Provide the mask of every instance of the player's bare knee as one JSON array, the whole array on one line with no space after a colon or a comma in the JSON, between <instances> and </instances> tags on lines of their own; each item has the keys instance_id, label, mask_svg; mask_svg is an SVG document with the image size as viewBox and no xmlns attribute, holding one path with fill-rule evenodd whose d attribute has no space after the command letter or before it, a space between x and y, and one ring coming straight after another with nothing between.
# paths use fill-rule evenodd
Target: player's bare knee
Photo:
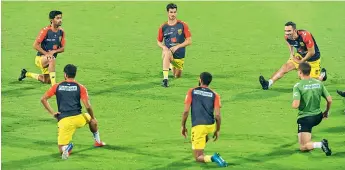
<instances>
[{"instance_id":1,"label":"player's bare knee","mask_svg":"<svg viewBox=\"0 0 345 170\"><path fill-rule=\"evenodd\" d=\"M95 122L89 122L89 127L90 131L94 133L98 131L98 124Z\"/></svg>"},{"instance_id":2,"label":"player's bare knee","mask_svg":"<svg viewBox=\"0 0 345 170\"><path fill-rule=\"evenodd\" d=\"M300 145L300 148L299 148L301 152L305 152L310 151L307 147L306 145Z\"/></svg>"},{"instance_id":3,"label":"player's bare knee","mask_svg":"<svg viewBox=\"0 0 345 170\"><path fill-rule=\"evenodd\" d=\"M52 83L51 82L49 75L43 75L42 78L43 81L41 82L48 84Z\"/></svg>"}]
</instances>

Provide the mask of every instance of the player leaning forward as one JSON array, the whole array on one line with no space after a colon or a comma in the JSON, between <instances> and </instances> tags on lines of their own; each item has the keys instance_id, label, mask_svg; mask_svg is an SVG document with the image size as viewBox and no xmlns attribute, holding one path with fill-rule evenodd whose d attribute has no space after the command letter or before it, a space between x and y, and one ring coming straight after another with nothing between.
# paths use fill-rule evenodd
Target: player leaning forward
<instances>
[{"instance_id":1,"label":"player leaning forward","mask_svg":"<svg viewBox=\"0 0 345 170\"><path fill-rule=\"evenodd\" d=\"M277 80L281 78L287 73L293 70L297 70L300 63L307 62L311 65L311 69L310 76L321 81L325 81L327 79L326 68L320 68L321 58L321 54L318 46L313 36L309 31L303 30L297 30L295 23L290 21L285 24L285 39L289 48L290 56L289 60L284 64L282 66L278 71L276 71L268 81L262 76L259 77L259 81L261 85L264 90L268 90ZM294 48L298 51L294 54Z\"/></svg>"}]
</instances>

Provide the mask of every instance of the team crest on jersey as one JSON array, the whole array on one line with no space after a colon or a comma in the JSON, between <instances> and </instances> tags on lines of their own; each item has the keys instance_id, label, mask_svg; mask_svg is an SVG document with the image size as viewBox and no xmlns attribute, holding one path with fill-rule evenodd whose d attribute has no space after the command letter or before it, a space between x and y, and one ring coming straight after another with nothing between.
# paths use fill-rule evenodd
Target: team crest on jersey
<instances>
[{"instance_id":1,"label":"team crest on jersey","mask_svg":"<svg viewBox=\"0 0 345 170\"><path fill-rule=\"evenodd\" d=\"M181 35L182 33L182 29L178 29L178 34Z\"/></svg>"},{"instance_id":2,"label":"team crest on jersey","mask_svg":"<svg viewBox=\"0 0 345 170\"><path fill-rule=\"evenodd\" d=\"M300 46L304 46L304 43L302 42L300 42Z\"/></svg>"}]
</instances>

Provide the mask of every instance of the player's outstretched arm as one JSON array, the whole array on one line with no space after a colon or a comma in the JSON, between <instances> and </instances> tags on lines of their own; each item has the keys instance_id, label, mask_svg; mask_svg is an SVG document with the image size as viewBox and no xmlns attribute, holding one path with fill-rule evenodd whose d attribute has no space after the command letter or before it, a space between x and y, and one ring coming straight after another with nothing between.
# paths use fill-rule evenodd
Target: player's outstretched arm
<instances>
[{"instance_id":1,"label":"player's outstretched arm","mask_svg":"<svg viewBox=\"0 0 345 170\"><path fill-rule=\"evenodd\" d=\"M45 28L41 30L39 34L35 40L33 44L33 48L39 52L44 55L47 55L48 53L48 52L42 49L41 44L43 40L44 40L46 36L48 31L47 28Z\"/></svg>"},{"instance_id":2,"label":"player's outstretched arm","mask_svg":"<svg viewBox=\"0 0 345 170\"><path fill-rule=\"evenodd\" d=\"M293 97L292 108L297 109L298 109L300 105L301 93L298 87L299 83L296 83L293 88Z\"/></svg>"},{"instance_id":3,"label":"player's outstretched arm","mask_svg":"<svg viewBox=\"0 0 345 170\"><path fill-rule=\"evenodd\" d=\"M322 97L326 99L327 102L326 109L323 114L324 117L327 118L329 114L329 111L331 107L332 102L332 98L325 86L322 84Z\"/></svg>"},{"instance_id":4,"label":"player's outstretched arm","mask_svg":"<svg viewBox=\"0 0 345 170\"><path fill-rule=\"evenodd\" d=\"M54 111L50 105L48 101L48 99L52 96L50 96L46 94L44 94L41 99L41 103L43 104L45 108L51 115L55 117L59 114L58 112L54 112Z\"/></svg>"},{"instance_id":5,"label":"player's outstretched arm","mask_svg":"<svg viewBox=\"0 0 345 170\"><path fill-rule=\"evenodd\" d=\"M47 111L53 116L56 118L58 116L59 112L55 112L50 105L48 101L48 99L55 95L56 90L57 86L57 84L56 84L50 88L41 98L41 102L44 106Z\"/></svg>"},{"instance_id":6,"label":"player's outstretched arm","mask_svg":"<svg viewBox=\"0 0 345 170\"><path fill-rule=\"evenodd\" d=\"M214 131L214 135L213 137L215 142L217 139L218 139L221 125L221 118L220 109L221 108L217 107L214 109L215 113L216 129L215 133Z\"/></svg>"},{"instance_id":7,"label":"player's outstretched arm","mask_svg":"<svg viewBox=\"0 0 345 170\"><path fill-rule=\"evenodd\" d=\"M286 42L289 49L290 54L290 58L294 58L294 47L292 46L287 42Z\"/></svg>"},{"instance_id":8,"label":"player's outstretched arm","mask_svg":"<svg viewBox=\"0 0 345 170\"><path fill-rule=\"evenodd\" d=\"M93 110L90 103L89 99L81 99L81 100L84 105L84 106L91 117L91 119L95 119Z\"/></svg>"},{"instance_id":9,"label":"player's outstretched arm","mask_svg":"<svg viewBox=\"0 0 345 170\"><path fill-rule=\"evenodd\" d=\"M300 104L300 100L293 100L292 104L292 108L297 109L299 108Z\"/></svg>"},{"instance_id":10,"label":"player's outstretched arm","mask_svg":"<svg viewBox=\"0 0 345 170\"><path fill-rule=\"evenodd\" d=\"M184 110L182 114L181 129L181 133L185 138L187 137L187 133L186 122L188 117L191 104L190 103L186 103L185 106Z\"/></svg>"},{"instance_id":11,"label":"player's outstretched arm","mask_svg":"<svg viewBox=\"0 0 345 170\"><path fill-rule=\"evenodd\" d=\"M323 114L323 117L327 118L329 114L329 111L331 107L332 102L332 98L333 97L330 96L326 97L327 105L326 104L326 109Z\"/></svg>"}]
</instances>

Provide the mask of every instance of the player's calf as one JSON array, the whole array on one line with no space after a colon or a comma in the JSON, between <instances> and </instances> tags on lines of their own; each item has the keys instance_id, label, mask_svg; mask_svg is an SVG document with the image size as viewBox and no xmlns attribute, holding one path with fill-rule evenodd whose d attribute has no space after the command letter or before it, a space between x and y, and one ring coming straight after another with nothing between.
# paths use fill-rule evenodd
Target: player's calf
<instances>
[{"instance_id":1,"label":"player's calf","mask_svg":"<svg viewBox=\"0 0 345 170\"><path fill-rule=\"evenodd\" d=\"M48 65L49 63L48 68L50 80L51 85L54 86L52 85L56 84L56 78L55 67L56 61L55 63L55 59L56 58L52 57L48 59Z\"/></svg>"},{"instance_id":2,"label":"player's calf","mask_svg":"<svg viewBox=\"0 0 345 170\"><path fill-rule=\"evenodd\" d=\"M215 153L215 154L211 156L212 155L204 155L203 150L194 150L194 154L196 162L208 163L209 162L215 162L218 166L223 167L227 167L228 165L226 161L224 161L224 159L217 153Z\"/></svg>"},{"instance_id":3,"label":"player's calf","mask_svg":"<svg viewBox=\"0 0 345 170\"><path fill-rule=\"evenodd\" d=\"M98 129L98 121L97 123L96 119L91 119L89 123L89 128L93 135L93 139L94 137L95 142L94 146L97 147L101 147L107 144L105 144L105 143L101 141L100 136Z\"/></svg>"},{"instance_id":4,"label":"player's calf","mask_svg":"<svg viewBox=\"0 0 345 170\"><path fill-rule=\"evenodd\" d=\"M38 76L38 80L42 82L42 83L49 84L51 83L49 74L42 74Z\"/></svg>"},{"instance_id":5,"label":"player's calf","mask_svg":"<svg viewBox=\"0 0 345 170\"><path fill-rule=\"evenodd\" d=\"M163 50L163 61L162 65L163 71L163 77L162 86L164 87L168 87L168 80L169 72L170 64L173 59L171 51L167 49L168 50Z\"/></svg>"}]
</instances>

